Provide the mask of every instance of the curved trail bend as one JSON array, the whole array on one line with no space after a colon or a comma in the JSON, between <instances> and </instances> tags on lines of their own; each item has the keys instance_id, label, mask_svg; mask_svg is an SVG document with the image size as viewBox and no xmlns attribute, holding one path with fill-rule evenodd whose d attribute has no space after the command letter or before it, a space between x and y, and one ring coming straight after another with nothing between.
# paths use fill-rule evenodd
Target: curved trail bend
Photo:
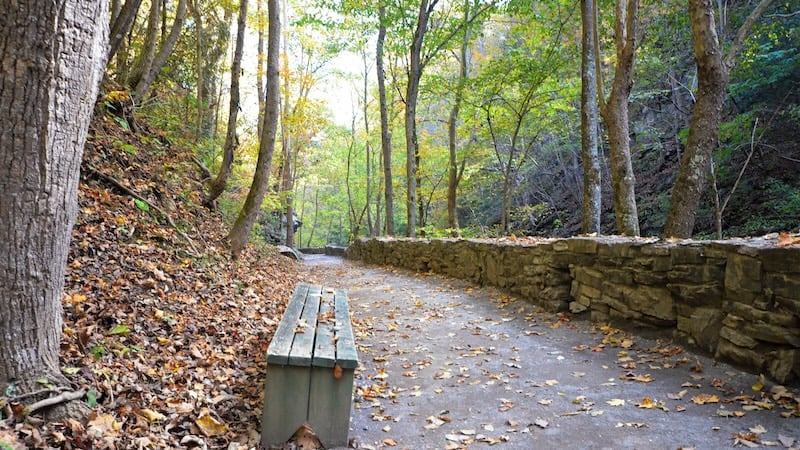
<instances>
[{"instance_id":1,"label":"curved trail bend","mask_svg":"<svg viewBox=\"0 0 800 450\"><path fill-rule=\"evenodd\" d=\"M667 339L649 339L609 327L540 311L538 307L503 292L437 276L366 265L333 257L308 255L304 264L309 281L347 290L361 366L356 375L350 436L357 448L438 449L670 449L685 448L708 449L773 445L777 448L800 447L800 419L780 416L792 410L783 405L797 405L797 387L788 387L793 393L763 398L761 394L774 386L768 382L762 392L752 390L759 377L691 352Z\"/></svg>"}]
</instances>

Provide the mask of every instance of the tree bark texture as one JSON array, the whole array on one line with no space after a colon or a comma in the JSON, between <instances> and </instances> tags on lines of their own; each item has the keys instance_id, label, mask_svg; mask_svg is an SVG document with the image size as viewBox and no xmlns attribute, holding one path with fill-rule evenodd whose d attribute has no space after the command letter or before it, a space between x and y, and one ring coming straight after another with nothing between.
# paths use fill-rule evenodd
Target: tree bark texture
<instances>
[{"instance_id":1,"label":"tree bark texture","mask_svg":"<svg viewBox=\"0 0 800 450\"><path fill-rule=\"evenodd\" d=\"M237 23L237 39L232 63L231 74L230 97L228 120L226 134L226 138L223 149L223 160L217 176L210 185L208 193L203 202L206 207L212 207L215 201L225 190L232 168L235 150L238 146L236 130L240 99L240 77L242 62L244 42L246 31L247 7L247 0L240 0L240 8Z\"/></svg>"},{"instance_id":2,"label":"tree bark texture","mask_svg":"<svg viewBox=\"0 0 800 450\"><path fill-rule=\"evenodd\" d=\"M252 184L244 204L229 234L231 242L231 254L234 259L238 258L246 246L254 223L260 211L261 205L268 188L269 177L274 153L278 122L280 113L279 106L280 102L279 81L280 21L279 0L268 0L268 33L266 99L265 115L260 144L258 158Z\"/></svg>"},{"instance_id":3,"label":"tree bark texture","mask_svg":"<svg viewBox=\"0 0 800 450\"><path fill-rule=\"evenodd\" d=\"M146 72L150 70L157 50L158 40L158 33L161 10L160 5L163 0L152 0L147 20L147 25L144 40L141 49L135 57L130 71L125 81L126 86L133 90L136 87Z\"/></svg>"},{"instance_id":4,"label":"tree bark texture","mask_svg":"<svg viewBox=\"0 0 800 450\"><path fill-rule=\"evenodd\" d=\"M0 24L0 54L3 58L0 73L0 225L0 382L0 392L5 392L10 383L22 390L34 389L38 378L60 380L58 354L62 325L61 299L71 232L77 213L77 191L83 147L107 59L109 23L107 0L19 0L14 7L5 6Z\"/></svg>"},{"instance_id":5,"label":"tree bark texture","mask_svg":"<svg viewBox=\"0 0 800 450\"><path fill-rule=\"evenodd\" d=\"M416 237L417 215L417 163L419 156L418 136L416 126L416 109L419 91L419 85L422 73L422 62L421 57L424 37L427 30L432 7L427 0L421 0L419 10L417 22L410 51L410 60L408 72L408 79L406 93L405 123L407 183L407 227L406 236L411 237Z\"/></svg>"},{"instance_id":6,"label":"tree bark texture","mask_svg":"<svg viewBox=\"0 0 800 450\"><path fill-rule=\"evenodd\" d=\"M603 94L599 93L601 113L608 129L611 165L612 190L617 232L629 236L639 236L640 232L635 194L635 177L632 166L629 133L628 100L631 92L638 16L638 0L617 0L615 10L615 33L616 63L611 92L607 103L602 101ZM599 48L595 47L595 61L599 60ZM595 18L594 27L598 26Z\"/></svg>"},{"instance_id":7,"label":"tree bark texture","mask_svg":"<svg viewBox=\"0 0 800 450\"><path fill-rule=\"evenodd\" d=\"M468 27L470 7L470 0L464 0L464 34L460 49L459 74L458 82L453 105L451 109L448 121L448 137L449 155L447 200L448 226L454 236L460 236L460 230L457 212L457 192L461 173L458 168L457 147L457 129L460 109L464 88L468 74L469 27Z\"/></svg>"},{"instance_id":8,"label":"tree bark texture","mask_svg":"<svg viewBox=\"0 0 800 450\"><path fill-rule=\"evenodd\" d=\"M688 238L692 236L701 197L708 182L707 178L710 173L713 150L718 147L722 112L729 80L729 74L735 62L735 58L752 26L772 2L772 0L762 0L747 18L738 31L735 39L727 55L723 55L717 34L712 0L689 0L689 8L697 69L698 86L694 108L692 112L688 138L672 194L664 232L666 237Z\"/></svg>"},{"instance_id":9,"label":"tree bark texture","mask_svg":"<svg viewBox=\"0 0 800 450\"><path fill-rule=\"evenodd\" d=\"M178 0L178 4L175 17L169 33L166 38L158 48L157 52L136 84L133 93L134 97L140 101L149 93L150 87L158 74L165 65L177 42L180 37L186 17L187 11L187 0Z\"/></svg>"},{"instance_id":10,"label":"tree bark texture","mask_svg":"<svg viewBox=\"0 0 800 450\"><path fill-rule=\"evenodd\" d=\"M119 49L122 44L132 25L140 7L142 0L127 0L124 5L121 5L119 10L112 19L113 22L111 26L110 37L109 52L108 59L111 60ZM118 5L121 0L117 0Z\"/></svg>"},{"instance_id":11,"label":"tree bark texture","mask_svg":"<svg viewBox=\"0 0 800 450\"><path fill-rule=\"evenodd\" d=\"M595 47L595 36L594 0L581 0L582 31L581 98L581 139L583 170L584 175L583 184L582 233L600 233L601 205L601 166L598 148L597 127L598 123L596 70Z\"/></svg>"},{"instance_id":12,"label":"tree bark texture","mask_svg":"<svg viewBox=\"0 0 800 450\"><path fill-rule=\"evenodd\" d=\"M384 0L379 0L379 30L376 47L376 66L379 94L379 103L381 127L381 146L383 157L383 165L385 184L384 188L386 213L385 220L385 234L393 237L395 233L394 222L393 191L392 170L391 137L389 126L388 110L385 81L384 56L384 45L386 33L386 8Z\"/></svg>"}]
</instances>

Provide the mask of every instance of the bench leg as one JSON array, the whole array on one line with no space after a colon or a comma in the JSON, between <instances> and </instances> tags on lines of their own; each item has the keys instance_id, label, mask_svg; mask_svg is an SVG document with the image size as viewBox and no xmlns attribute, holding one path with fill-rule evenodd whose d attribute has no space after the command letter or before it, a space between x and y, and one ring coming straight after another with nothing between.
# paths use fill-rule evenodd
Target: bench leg
<instances>
[{"instance_id":1,"label":"bench leg","mask_svg":"<svg viewBox=\"0 0 800 450\"><path fill-rule=\"evenodd\" d=\"M263 447L268 448L272 445L281 445L291 438L297 429L306 422L309 397L308 387L310 382L310 372L308 367L280 366L268 366L265 393L265 404L262 419L262 430L261 443Z\"/></svg>"},{"instance_id":2,"label":"bench leg","mask_svg":"<svg viewBox=\"0 0 800 450\"><path fill-rule=\"evenodd\" d=\"M354 369L344 369L340 379L333 378L333 368L313 368L311 372L310 399L308 415L308 420L317 436L326 448L337 447L346 447L348 443L348 436L352 398Z\"/></svg>"}]
</instances>

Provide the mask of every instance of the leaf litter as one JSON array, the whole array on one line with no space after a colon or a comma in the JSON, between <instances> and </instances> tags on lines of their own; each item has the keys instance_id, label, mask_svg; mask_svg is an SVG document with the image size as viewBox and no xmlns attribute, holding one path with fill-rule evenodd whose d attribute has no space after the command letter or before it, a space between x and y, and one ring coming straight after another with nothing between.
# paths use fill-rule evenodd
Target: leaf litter
<instances>
[{"instance_id":1,"label":"leaf litter","mask_svg":"<svg viewBox=\"0 0 800 450\"><path fill-rule=\"evenodd\" d=\"M77 449L153 448L257 446L262 408L266 350L288 300L301 273L297 264L266 246L252 245L237 262L229 260L225 239L227 228L218 215L200 206L201 185L191 154L142 123L143 131L135 134L117 127L105 117L96 117L86 146L79 192L79 213L72 238L63 299L64 325L60 356L63 374L75 385L87 391L86 403L93 408L84 426L76 421L50 423L33 417L10 430L0 421L0 432L14 435L29 448L63 447ZM95 173L104 173L171 216L180 231L117 187ZM115 142L123 141L138 151L121 151Z\"/></svg>"}]
</instances>

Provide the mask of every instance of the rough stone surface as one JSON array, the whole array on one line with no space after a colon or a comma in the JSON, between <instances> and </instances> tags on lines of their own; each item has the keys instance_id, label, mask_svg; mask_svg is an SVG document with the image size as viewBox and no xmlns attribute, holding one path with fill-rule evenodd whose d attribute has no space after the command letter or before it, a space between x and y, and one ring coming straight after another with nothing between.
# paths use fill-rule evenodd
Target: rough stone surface
<instances>
[{"instance_id":1,"label":"rough stone surface","mask_svg":"<svg viewBox=\"0 0 800 450\"><path fill-rule=\"evenodd\" d=\"M800 247L777 247L775 237L718 241L665 241L652 238L627 238L610 236L546 240L511 239L481 240L446 239L436 240L392 239L364 239L355 241L348 249L348 257L370 263L396 266L421 272L432 271L451 277L502 288L518 294L550 311L567 311L599 321L672 329L676 335L723 360L740 364L757 373L763 371L781 383L800 377Z\"/></svg>"}]
</instances>

